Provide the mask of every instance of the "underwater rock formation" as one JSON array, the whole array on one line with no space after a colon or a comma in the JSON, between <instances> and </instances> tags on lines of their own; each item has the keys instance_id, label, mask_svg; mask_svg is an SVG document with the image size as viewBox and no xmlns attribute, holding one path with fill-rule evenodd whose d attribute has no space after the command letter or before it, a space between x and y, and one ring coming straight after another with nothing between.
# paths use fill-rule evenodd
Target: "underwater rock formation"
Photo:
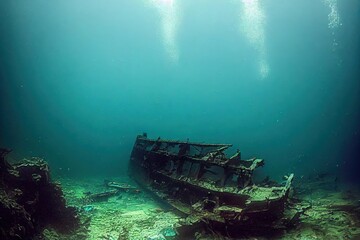
<instances>
[{"instance_id":1,"label":"underwater rock formation","mask_svg":"<svg viewBox=\"0 0 360 240\"><path fill-rule=\"evenodd\" d=\"M50 226L60 232L70 232L78 228L79 222L75 208L66 206L66 202L63 196L62 190L59 184L50 181L50 177L48 164L42 158L36 158L26 159L16 164L11 165L6 161L5 156L11 151L7 149L0 149L0 239L8 240L17 239L31 239L36 235L40 234L45 227Z\"/></svg>"}]
</instances>

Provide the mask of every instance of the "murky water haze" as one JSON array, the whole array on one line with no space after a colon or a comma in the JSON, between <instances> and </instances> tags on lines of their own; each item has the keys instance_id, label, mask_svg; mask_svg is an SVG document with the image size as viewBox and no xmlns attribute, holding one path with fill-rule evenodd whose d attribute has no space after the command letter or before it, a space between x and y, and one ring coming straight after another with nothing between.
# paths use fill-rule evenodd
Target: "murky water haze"
<instances>
[{"instance_id":1,"label":"murky water haze","mask_svg":"<svg viewBox=\"0 0 360 240\"><path fill-rule=\"evenodd\" d=\"M200 141L234 143L234 150L239 147L245 157L263 157L266 161L264 172L278 179L283 173L294 172L298 175L330 171L356 181L359 155L359 55L360 3L355 0L260 1L254 0L234 1L155 1L94 1L38 1L26 2L4 1L0 2L0 61L1 127L0 142L2 146L15 149L12 157L39 156L46 158L54 170L70 168L69 174L125 174L128 160L136 135L147 131L149 136Z\"/></svg>"}]
</instances>

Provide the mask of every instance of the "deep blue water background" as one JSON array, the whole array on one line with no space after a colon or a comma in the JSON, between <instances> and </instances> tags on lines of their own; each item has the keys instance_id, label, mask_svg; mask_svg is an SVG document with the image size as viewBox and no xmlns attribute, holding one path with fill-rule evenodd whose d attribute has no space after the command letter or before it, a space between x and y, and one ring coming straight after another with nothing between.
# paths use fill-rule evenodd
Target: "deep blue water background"
<instances>
[{"instance_id":1,"label":"deep blue water background","mask_svg":"<svg viewBox=\"0 0 360 240\"><path fill-rule=\"evenodd\" d=\"M338 0L338 8L342 25L334 30L328 28L329 8L321 0L271 1L260 1L266 17L265 32L266 58L270 68L269 76L262 80L258 72L258 53L239 29L241 4L231 1L216 0L180 1L180 22L175 40L180 57L177 62L171 61L164 47L159 11L140 0L108 1L83 0L75 1L0 1L0 145L15 150L10 157L43 156L55 172L64 171L70 175L109 174L125 174L128 160L136 135L146 131L148 136L198 141L234 143L233 152L239 147L245 158L255 156L266 159L266 167L262 171L277 178L288 172L295 172L298 176L329 171L339 175L345 180L359 181L360 63L360 2L356 0ZM335 38L339 45L332 46Z\"/></svg>"}]
</instances>

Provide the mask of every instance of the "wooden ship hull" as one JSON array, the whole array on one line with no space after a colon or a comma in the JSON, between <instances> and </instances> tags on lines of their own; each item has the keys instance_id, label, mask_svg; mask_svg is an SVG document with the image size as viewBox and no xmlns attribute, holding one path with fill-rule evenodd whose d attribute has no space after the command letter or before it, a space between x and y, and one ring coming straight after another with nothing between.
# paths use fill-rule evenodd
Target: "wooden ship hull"
<instances>
[{"instance_id":1,"label":"wooden ship hull","mask_svg":"<svg viewBox=\"0 0 360 240\"><path fill-rule=\"evenodd\" d=\"M214 226L226 226L227 230L243 227L279 227L294 174L288 176L285 184L272 186L260 185L255 185L252 180L253 171L265 162L261 159L255 158L247 160L242 160L239 150L232 157L226 157L224 151L233 145L229 144L209 144L157 139L149 139L146 134L137 136L131 155L129 166L129 175L143 187L162 199L180 212L190 217L193 222L201 221Z\"/></svg>"}]
</instances>

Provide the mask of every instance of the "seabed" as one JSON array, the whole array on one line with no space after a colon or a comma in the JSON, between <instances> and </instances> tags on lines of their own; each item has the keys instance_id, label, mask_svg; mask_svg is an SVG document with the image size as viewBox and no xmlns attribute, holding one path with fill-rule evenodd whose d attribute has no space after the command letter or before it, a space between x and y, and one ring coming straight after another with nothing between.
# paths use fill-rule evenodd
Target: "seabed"
<instances>
[{"instance_id":1,"label":"seabed","mask_svg":"<svg viewBox=\"0 0 360 240\"><path fill-rule=\"evenodd\" d=\"M159 235L161 230L173 227L178 222L179 218L176 214L169 210L157 202L148 194L141 191L124 191L111 197L106 201L102 201L90 203L86 201L86 192L102 192L110 190L104 184L104 178L82 179L61 178L57 180L62 183L65 198L67 199L69 205L77 206L80 209L82 221L86 222L87 234L80 233L80 238L75 237L74 239L85 239L94 240L105 239L109 240L126 239L152 239L161 239L155 237ZM135 185L129 178L112 178L113 181Z\"/></svg>"},{"instance_id":2,"label":"seabed","mask_svg":"<svg viewBox=\"0 0 360 240\"><path fill-rule=\"evenodd\" d=\"M61 183L68 205L75 206L80 209L82 226L77 232L71 235L61 235L50 229L44 231L44 239L71 239L108 240L129 239L133 240L148 239L156 240L163 239L189 239L179 236L170 236L164 237L164 231L169 230L176 227L181 219L172 209L161 203L149 193L142 191L125 191L104 201L89 203L85 201L87 192L102 192L108 190L104 185L104 178L78 179L61 177L54 179ZM292 203L290 207L297 208L303 207L304 211L294 223L294 227L285 230L260 234L254 233L244 233L243 237L239 239L360 239L360 206L359 201L360 193L354 190L346 190L333 181L333 175L320 178L299 179L295 181L291 199ZM235 239L219 235L206 229L197 229L192 239ZM138 187L130 178L111 178L112 181L125 183Z\"/></svg>"},{"instance_id":3,"label":"seabed","mask_svg":"<svg viewBox=\"0 0 360 240\"><path fill-rule=\"evenodd\" d=\"M317 239L360 239L360 189L355 186L346 185L339 182L337 177L329 173L322 173L295 178L291 188L285 188L288 194L284 205L285 209L279 210L283 217L274 221L268 218L269 224L265 227L256 218L245 227L237 222L225 221L222 228L210 221L206 212L209 208L203 208L201 212L193 210L186 214L177 208L169 200L173 195L159 194L161 188L156 189L141 187L131 178L127 176L77 178L64 175L51 174L47 163L43 159L34 157L10 164L4 157L10 150L0 148L0 238L6 240L24 239L47 240L86 240L174 240L189 239L200 240L213 239L220 240L243 239L302 239L306 240ZM188 195L201 193L195 190L191 192L187 191ZM259 185L253 183L251 189L257 189ZM267 177L265 183L271 185ZM197 201L191 207L197 206ZM161 185L155 180L154 184ZM203 202L210 199L204 198ZM263 185L264 181L258 183Z\"/></svg>"}]
</instances>

